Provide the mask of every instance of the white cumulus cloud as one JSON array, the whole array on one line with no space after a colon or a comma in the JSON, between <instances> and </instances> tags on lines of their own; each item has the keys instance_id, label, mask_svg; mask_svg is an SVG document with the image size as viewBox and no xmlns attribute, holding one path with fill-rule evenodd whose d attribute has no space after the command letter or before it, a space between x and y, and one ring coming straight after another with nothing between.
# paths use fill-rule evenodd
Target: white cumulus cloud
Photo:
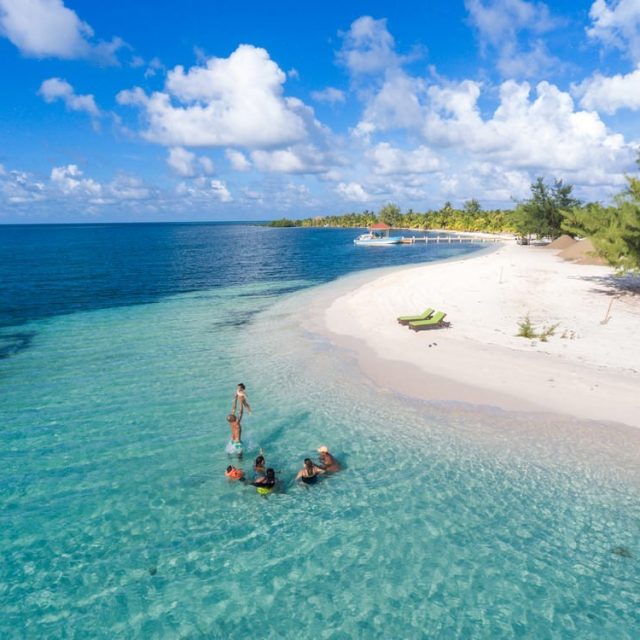
<instances>
[{"instance_id":1,"label":"white cumulus cloud","mask_svg":"<svg viewBox=\"0 0 640 640\"><path fill-rule=\"evenodd\" d=\"M120 174L114 179L105 185L105 192L114 202L125 201L137 201L149 199L152 195L152 190L147 187L140 178L124 174Z\"/></svg>"},{"instance_id":2,"label":"white cumulus cloud","mask_svg":"<svg viewBox=\"0 0 640 640\"><path fill-rule=\"evenodd\" d=\"M618 172L628 161L630 150L622 135L610 132L596 113L591 111L576 111L571 96L548 82L540 82L535 88L535 96L531 97L531 88L528 83L504 82L500 89L500 104L491 117L485 120L481 117L477 102L480 92L480 84L467 81L447 88L431 88L432 107L427 116L424 132L427 138L444 145L456 145L485 157L500 161L514 168L529 168L546 171L577 171L595 164Z\"/></svg>"},{"instance_id":3,"label":"white cumulus cloud","mask_svg":"<svg viewBox=\"0 0 640 640\"><path fill-rule=\"evenodd\" d=\"M640 63L640 2L636 0L619 0L609 3L605 0L595 0L590 10L589 15L592 20L592 25L587 30L588 36L602 43L607 47L620 49L636 63Z\"/></svg>"},{"instance_id":4,"label":"white cumulus cloud","mask_svg":"<svg viewBox=\"0 0 640 640\"><path fill-rule=\"evenodd\" d=\"M193 177L200 174L209 175L214 173L214 165L212 160L205 156L199 156L181 147L174 147L169 150L169 154L167 158L167 163L176 174L182 177Z\"/></svg>"},{"instance_id":5,"label":"white cumulus cloud","mask_svg":"<svg viewBox=\"0 0 640 640\"><path fill-rule=\"evenodd\" d=\"M304 139L306 134L304 120L298 112L296 101L283 97L283 85L287 77L265 50L249 45L241 45L227 58L210 58L204 66L195 66L187 71L180 65L168 73L164 92L153 92L149 97L141 88L119 92L117 99L120 104L141 107L149 125L142 135L148 140L169 146L244 146L256 148L287 144Z\"/></svg>"},{"instance_id":6,"label":"white cumulus cloud","mask_svg":"<svg viewBox=\"0 0 640 640\"><path fill-rule=\"evenodd\" d=\"M543 173L583 171L585 177L596 164L610 174L621 174L628 166L631 148L621 135L609 130L596 112L577 109L570 94L545 81L538 83L533 93L529 83L510 80L501 83L498 107L488 116L483 115L478 104L483 88L481 83L470 80L453 83L441 82L428 86L418 79L405 75L401 85L403 93L403 110L399 112L387 97L386 85L366 104L363 117L355 131L365 133L364 140L374 133L378 135L392 131L403 131L411 135L420 135L431 149L447 149L451 152L473 154L463 162L470 160L500 162L505 169L526 169Z\"/></svg>"},{"instance_id":7,"label":"white cumulus cloud","mask_svg":"<svg viewBox=\"0 0 640 640\"><path fill-rule=\"evenodd\" d=\"M283 173L321 173L328 170L328 166L325 162L326 158L312 145L298 145L293 147L271 151L261 150L256 150L251 153L251 159L255 167L261 171Z\"/></svg>"},{"instance_id":8,"label":"white cumulus cloud","mask_svg":"<svg viewBox=\"0 0 640 640\"><path fill-rule=\"evenodd\" d=\"M23 55L42 58L47 57L55 57L65 59L94 58L102 62L111 63L115 62L115 52L125 44L120 38L115 38L110 42L91 43L94 34L93 30L86 22L82 21L74 11L66 7L62 0L0 0L0 33L6 37L20 50Z\"/></svg>"},{"instance_id":9,"label":"white cumulus cloud","mask_svg":"<svg viewBox=\"0 0 640 640\"><path fill-rule=\"evenodd\" d=\"M7 170L4 166L0 165L0 202L13 206L26 205L39 202L45 200L46 196L46 188L44 183L26 172L17 170Z\"/></svg>"},{"instance_id":10,"label":"white cumulus cloud","mask_svg":"<svg viewBox=\"0 0 640 640\"><path fill-rule=\"evenodd\" d=\"M426 91L426 84L422 79L410 76L400 69L388 74L378 92L367 101L362 120L356 127L356 134L366 138L377 130L408 129L419 127L424 119L423 109L421 103Z\"/></svg>"},{"instance_id":11,"label":"white cumulus cloud","mask_svg":"<svg viewBox=\"0 0 640 640\"><path fill-rule=\"evenodd\" d=\"M231 165L234 170L239 171L247 171L251 167L251 163L243 153L237 150L233 149L228 149L224 152Z\"/></svg>"},{"instance_id":12,"label":"white cumulus cloud","mask_svg":"<svg viewBox=\"0 0 640 640\"><path fill-rule=\"evenodd\" d=\"M41 95L46 102L50 103L61 100L69 110L83 112L85 112L95 118L100 117L100 111L96 104L93 95L80 95L75 93L71 84L60 78L55 77L46 80L42 83L38 93Z\"/></svg>"},{"instance_id":13,"label":"white cumulus cloud","mask_svg":"<svg viewBox=\"0 0 640 640\"><path fill-rule=\"evenodd\" d=\"M5 204L28 215L46 215L52 206L63 207L65 212L72 215L81 215L94 214L108 206L117 206L121 212L124 207L135 208L135 212L141 210L136 207L144 200L146 206L153 207L153 199L158 200L159 193L145 185L140 178L120 172L111 181L102 183L92 178L86 177L81 169L75 163L52 168L46 181L41 180L29 173L21 171L6 171L0 165L0 204ZM172 202L170 206L174 207L180 203Z\"/></svg>"},{"instance_id":14,"label":"white cumulus cloud","mask_svg":"<svg viewBox=\"0 0 640 640\"><path fill-rule=\"evenodd\" d=\"M624 108L635 110L640 109L640 68L626 75L618 74L611 77L606 77L597 73L592 77L573 87L574 94L580 98L580 104L583 108L592 109L609 114L613 114L618 110Z\"/></svg>"},{"instance_id":15,"label":"white cumulus cloud","mask_svg":"<svg viewBox=\"0 0 640 640\"><path fill-rule=\"evenodd\" d=\"M484 52L495 51L497 55L497 67L504 77L512 78L521 77L533 77L552 72L556 68L561 65L560 61L548 52L546 45L540 35L555 28L557 21L552 18L547 5L541 2L530 2L526 0L465 0L465 6L469 13L472 25L476 28L479 35L481 47Z\"/></svg>"},{"instance_id":16,"label":"white cumulus cloud","mask_svg":"<svg viewBox=\"0 0 640 640\"><path fill-rule=\"evenodd\" d=\"M200 168L200 172L206 175L210 175L214 173L215 169L213 161L209 157L205 156L199 156L198 159L198 164Z\"/></svg>"},{"instance_id":17,"label":"white cumulus cloud","mask_svg":"<svg viewBox=\"0 0 640 640\"><path fill-rule=\"evenodd\" d=\"M176 192L179 196L187 198L193 201L216 201L224 203L232 202L233 198L225 182L223 180L200 177L188 182L182 182L177 185Z\"/></svg>"},{"instance_id":18,"label":"white cumulus cloud","mask_svg":"<svg viewBox=\"0 0 640 640\"><path fill-rule=\"evenodd\" d=\"M356 182L350 182L348 183L342 182L338 184L336 189L337 193L345 199L352 202L366 202L370 200L371 196L365 190L362 185Z\"/></svg>"},{"instance_id":19,"label":"white cumulus cloud","mask_svg":"<svg viewBox=\"0 0 640 640\"><path fill-rule=\"evenodd\" d=\"M412 150L404 150L393 146L385 141L378 144L368 152L368 156L372 163L374 173L381 175L408 174L421 174L434 172L440 168L440 162L437 156L425 145Z\"/></svg>"},{"instance_id":20,"label":"white cumulus cloud","mask_svg":"<svg viewBox=\"0 0 640 640\"><path fill-rule=\"evenodd\" d=\"M100 196L102 193L102 185L90 178L83 178L83 173L74 163L69 165L60 167L54 167L51 172L50 178L52 183L65 195L81 195Z\"/></svg>"},{"instance_id":21,"label":"white cumulus cloud","mask_svg":"<svg viewBox=\"0 0 640 640\"><path fill-rule=\"evenodd\" d=\"M338 60L353 74L367 74L384 72L387 68L399 66L401 59L395 51L394 37L388 32L385 19L376 20L369 16L362 16L353 22L348 32L342 35L344 39L342 48L338 54Z\"/></svg>"},{"instance_id":22,"label":"white cumulus cloud","mask_svg":"<svg viewBox=\"0 0 640 640\"><path fill-rule=\"evenodd\" d=\"M181 147L174 147L169 150L169 154L167 159L167 163L176 174L185 177L191 177L196 175L196 171L195 166L196 158L195 154Z\"/></svg>"}]
</instances>

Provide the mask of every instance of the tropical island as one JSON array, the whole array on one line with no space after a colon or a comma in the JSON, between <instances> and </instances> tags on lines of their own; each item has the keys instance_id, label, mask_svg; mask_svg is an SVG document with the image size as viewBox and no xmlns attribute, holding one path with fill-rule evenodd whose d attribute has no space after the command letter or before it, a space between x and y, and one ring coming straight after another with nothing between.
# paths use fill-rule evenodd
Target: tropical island
<instances>
[{"instance_id":1,"label":"tropical island","mask_svg":"<svg viewBox=\"0 0 640 640\"><path fill-rule=\"evenodd\" d=\"M339 215L318 216L299 220L283 218L268 222L269 227L344 227L363 228L381 222L398 229L427 230L433 229L463 232L513 233L527 244L533 237L553 240L564 234L574 237L587 237L593 244L595 253L610 265L621 271L636 271L640 269L640 177L627 176L627 187L615 197L612 204L607 206L597 203L584 203L573 196L573 186L557 178L551 185L541 177L531 184L531 197L516 204L515 208L484 210L477 199L472 199L464 203L462 209L457 209L448 201L440 209L419 212L409 209L404 213L397 204L387 203L376 212L367 210Z\"/></svg>"}]
</instances>

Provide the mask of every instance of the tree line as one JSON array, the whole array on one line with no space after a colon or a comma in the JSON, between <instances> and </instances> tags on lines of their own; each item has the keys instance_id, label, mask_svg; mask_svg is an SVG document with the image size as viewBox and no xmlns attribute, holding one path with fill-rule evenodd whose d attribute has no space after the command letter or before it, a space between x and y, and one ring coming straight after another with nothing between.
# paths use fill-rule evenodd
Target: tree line
<instances>
[{"instance_id":1,"label":"tree line","mask_svg":"<svg viewBox=\"0 0 640 640\"><path fill-rule=\"evenodd\" d=\"M319 216L300 220L292 220L284 218L270 222L268 226L285 227L297 226L304 227L366 227L382 221L392 227L418 230L443 229L460 231L515 232L515 228L510 223L511 210L483 210L477 200L469 200L462 209L456 209L447 201L441 209L419 212L410 209L403 213L398 205L391 203L386 204L377 212L367 210L336 215Z\"/></svg>"},{"instance_id":2,"label":"tree line","mask_svg":"<svg viewBox=\"0 0 640 640\"><path fill-rule=\"evenodd\" d=\"M270 227L367 227L382 221L392 227L418 230L441 229L447 230L498 233L513 233L523 239L529 240L533 237L554 239L565 233L573 237L590 237L597 253L619 271L640 271L640 178L627 176L627 187L615 197L613 205L605 206L598 203L583 203L573 196L573 186L558 179L548 185L541 176L531 186L531 196L512 209L483 209L476 199L466 201L461 209L454 208L448 201L439 209L419 213L410 209L403 213L397 205L392 203L384 204L377 213L367 210L339 215L320 216L298 220L283 218L269 222Z\"/></svg>"}]
</instances>

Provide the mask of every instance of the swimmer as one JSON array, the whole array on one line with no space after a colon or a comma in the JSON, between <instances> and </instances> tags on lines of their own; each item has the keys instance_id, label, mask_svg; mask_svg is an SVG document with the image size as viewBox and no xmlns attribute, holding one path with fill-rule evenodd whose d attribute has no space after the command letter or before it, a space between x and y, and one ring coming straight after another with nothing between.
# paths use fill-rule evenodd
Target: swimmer
<instances>
[{"instance_id":1,"label":"swimmer","mask_svg":"<svg viewBox=\"0 0 640 640\"><path fill-rule=\"evenodd\" d=\"M231 465L229 465L226 470L225 475L229 480L244 480L244 473L242 470Z\"/></svg>"},{"instance_id":2,"label":"swimmer","mask_svg":"<svg viewBox=\"0 0 640 640\"><path fill-rule=\"evenodd\" d=\"M239 402L239 419L241 419L243 415L244 407L248 410L251 415L252 411L247 398L245 389L245 385L243 383L239 383L237 386L233 401L232 409L232 413L235 414Z\"/></svg>"},{"instance_id":3,"label":"swimmer","mask_svg":"<svg viewBox=\"0 0 640 640\"><path fill-rule=\"evenodd\" d=\"M306 484L312 484L316 482L320 474L324 474L325 470L314 464L311 459L307 458L304 461L304 466L298 473L295 480L299 480Z\"/></svg>"},{"instance_id":4,"label":"swimmer","mask_svg":"<svg viewBox=\"0 0 640 640\"><path fill-rule=\"evenodd\" d=\"M262 453L256 457L254 464L254 472L257 474L264 474L265 472L266 464L264 456L263 457Z\"/></svg>"},{"instance_id":5,"label":"swimmer","mask_svg":"<svg viewBox=\"0 0 640 640\"><path fill-rule=\"evenodd\" d=\"M330 473L334 473L340 470L340 465L337 461L332 455L329 451L327 447L323 445L317 449L317 450L320 455L320 461L317 466L325 471Z\"/></svg>"},{"instance_id":6,"label":"swimmer","mask_svg":"<svg viewBox=\"0 0 640 640\"><path fill-rule=\"evenodd\" d=\"M231 432L231 442L241 442L241 424L240 419L235 414L231 413L226 418L229 424Z\"/></svg>"},{"instance_id":7,"label":"swimmer","mask_svg":"<svg viewBox=\"0 0 640 640\"><path fill-rule=\"evenodd\" d=\"M250 484L256 487L257 492L262 495L267 495L272 492L274 488L276 483L276 479L275 472L273 468L266 469L266 475L259 477Z\"/></svg>"}]
</instances>

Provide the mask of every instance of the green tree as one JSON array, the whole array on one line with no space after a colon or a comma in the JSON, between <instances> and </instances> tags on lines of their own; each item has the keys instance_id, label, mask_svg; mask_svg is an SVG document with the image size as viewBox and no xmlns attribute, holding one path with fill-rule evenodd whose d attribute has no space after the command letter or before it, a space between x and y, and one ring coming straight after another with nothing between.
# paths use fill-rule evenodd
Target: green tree
<instances>
[{"instance_id":1,"label":"green tree","mask_svg":"<svg viewBox=\"0 0 640 640\"><path fill-rule=\"evenodd\" d=\"M513 214L512 221L515 228L520 235L527 236L534 234L540 237L550 237L554 239L561 235L563 218L565 213L580 205L580 201L572 197L573 186L565 183L561 180L555 180L553 187L544 183L543 177L538 177L531 187L531 197L518 205Z\"/></svg>"},{"instance_id":2,"label":"green tree","mask_svg":"<svg viewBox=\"0 0 640 640\"><path fill-rule=\"evenodd\" d=\"M379 220L393 227L401 226L402 216L401 211L398 205L391 203L386 203L380 210L378 214Z\"/></svg>"},{"instance_id":3,"label":"green tree","mask_svg":"<svg viewBox=\"0 0 640 640\"><path fill-rule=\"evenodd\" d=\"M598 203L575 208L566 216L564 227L568 232L590 237L598 254L621 272L632 271L640 271L640 179L627 176L628 188L615 198L615 206L604 207Z\"/></svg>"},{"instance_id":4,"label":"green tree","mask_svg":"<svg viewBox=\"0 0 640 640\"><path fill-rule=\"evenodd\" d=\"M478 200L474 199L470 199L464 203L463 211L467 214L473 216L479 215L482 211L482 208Z\"/></svg>"},{"instance_id":5,"label":"green tree","mask_svg":"<svg viewBox=\"0 0 640 640\"><path fill-rule=\"evenodd\" d=\"M274 220L267 223L266 226L275 227L289 227L300 226L300 221L296 221L285 218Z\"/></svg>"}]
</instances>

